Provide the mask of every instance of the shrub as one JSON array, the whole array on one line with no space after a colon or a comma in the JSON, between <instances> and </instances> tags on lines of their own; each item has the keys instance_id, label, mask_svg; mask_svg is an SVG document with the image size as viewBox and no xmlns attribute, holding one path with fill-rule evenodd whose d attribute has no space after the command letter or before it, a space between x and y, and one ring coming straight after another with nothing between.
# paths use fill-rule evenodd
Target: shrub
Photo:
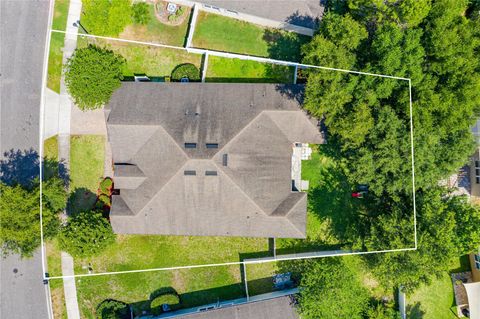
<instances>
[{"instance_id":1,"label":"shrub","mask_svg":"<svg viewBox=\"0 0 480 319\"><path fill-rule=\"evenodd\" d=\"M68 252L75 257L89 257L97 254L113 243L115 239L115 235L108 221L104 218L100 212L96 211L89 211L85 212L79 213L70 218L66 226L61 231L59 236L61 248Z\"/></svg>"},{"instance_id":2,"label":"shrub","mask_svg":"<svg viewBox=\"0 0 480 319\"><path fill-rule=\"evenodd\" d=\"M130 0L116 0L112 1L102 0L101 1L95 0L82 0L82 14L81 21L88 33L105 36L116 36L123 31L126 26L132 22L132 14L131 12L132 8Z\"/></svg>"},{"instance_id":3,"label":"shrub","mask_svg":"<svg viewBox=\"0 0 480 319\"><path fill-rule=\"evenodd\" d=\"M154 314L158 314L162 312L162 305L167 304L173 310L179 308L180 304L180 298L176 292L172 289L173 290L163 290L161 289L158 294L154 294L151 299L150 306L151 309Z\"/></svg>"},{"instance_id":4,"label":"shrub","mask_svg":"<svg viewBox=\"0 0 480 319\"><path fill-rule=\"evenodd\" d=\"M109 196L105 194L101 194L98 199L98 201L104 205L111 206L111 201Z\"/></svg>"},{"instance_id":5,"label":"shrub","mask_svg":"<svg viewBox=\"0 0 480 319\"><path fill-rule=\"evenodd\" d=\"M99 304L96 310L97 318L100 319L126 319L130 318L127 304L123 302L111 299L107 299Z\"/></svg>"},{"instance_id":6,"label":"shrub","mask_svg":"<svg viewBox=\"0 0 480 319\"><path fill-rule=\"evenodd\" d=\"M135 23L140 24L144 24L144 25L149 23L151 19L151 16L149 10L149 5L144 2L140 2L142 3L137 3L133 4L132 9L132 18L134 22Z\"/></svg>"},{"instance_id":7,"label":"shrub","mask_svg":"<svg viewBox=\"0 0 480 319\"><path fill-rule=\"evenodd\" d=\"M198 68L194 65L189 63L184 63L186 64L181 64L175 67L176 68L172 71L171 78L174 81L179 81L183 78L186 77L191 81L200 81L200 72Z\"/></svg>"},{"instance_id":8,"label":"shrub","mask_svg":"<svg viewBox=\"0 0 480 319\"><path fill-rule=\"evenodd\" d=\"M169 15L168 17L168 21L172 22L175 21L176 17L175 15Z\"/></svg>"},{"instance_id":9,"label":"shrub","mask_svg":"<svg viewBox=\"0 0 480 319\"><path fill-rule=\"evenodd\" d=\"M179 7L175 14L176 16L177 17L178 17L182 16L185 10L183 7Z\"/></svg>"},{"instance_id":10,"label":"shrub","mask_svg":"<svg viewBox=\"0 0 480 319\"><path fill-rule=\"evenodd\" d=\"M76 49L72 57L68 59L65 69L65 81L67 88L75 103L80 109L85 110L100 108L109 101L112 94L121 84L121 78L123 80L122 69L126 60L120 55L116 54L110 50L91 45L85 48Z\"/></svg>"},{"instance_id":11,"label":"shrub","mask_svg":"<svg viewBox=\"0 0 480 319\"><path fill-rule=\"evenodd\" d=\"M111 188L113 184L112 180L109 178L105 178L100 184L100 189L102 194L110 195Z\"/></svg>"}]
</instances>

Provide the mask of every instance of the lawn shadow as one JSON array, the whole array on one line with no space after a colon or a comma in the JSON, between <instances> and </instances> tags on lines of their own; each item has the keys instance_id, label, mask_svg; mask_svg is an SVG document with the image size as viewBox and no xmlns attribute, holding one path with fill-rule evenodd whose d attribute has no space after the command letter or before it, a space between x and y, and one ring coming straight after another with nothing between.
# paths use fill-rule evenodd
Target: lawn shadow
<instances>
[{"instance_id":1,"label":"lawn shadow","mask_svg":"<svg viewBox=\"0 0 480 319\"><path fill-rule=\"evenodd\" d=\"M299 62L301 59L301 46L311 40L311 36L301 35L294 32L287 32L276 29L265 29L262 39L267 43L268 47L268 57L272 59L282 60L286 61Z\"/></svg>"},{"instance_id":2,"label":"lawn shadow","mask_svg":"<svg viewBox=\"0 0 480 319\"><path fill-rule=\"evenodd\" d=\"M416 302L413 306L411 305L407 305L406 312L408 314L408 318L415 319L421 319L424 317L425 313L426 312L421 309L421 304L420 302Z\"/></svg>"},{"instance_id":3,"label":"lawn shadow","mask_svg":"<svg viewBox=\"0 0 480 319\"><path fill-rule=\"evenodd\" d=\"M39 153L32 148L31 149L22 151L12 149L3 153L4 158L0 162L0 181L8 185L16 185L18 184L26 188L31 188L39 177ZM42 162L42 174L43 180L47 180L55 176L59 176L64 182L66 187L68 186L69 180L69 174L64 162L55 160L50 158L44 158Z\"/></svg>"},{"instance_id":4,"label":"lawn shadow","mask_svg":"<svg viewBox=\"0 0 480 319\"><path fill-rule=\"evenodd\" d=\"M68 215L71 216L83 212L92 210L94 208L97 197L98 196L88 189L83 187L75 188L70 194L68 201L66 210Z\"/></svg>"}]
</instances>

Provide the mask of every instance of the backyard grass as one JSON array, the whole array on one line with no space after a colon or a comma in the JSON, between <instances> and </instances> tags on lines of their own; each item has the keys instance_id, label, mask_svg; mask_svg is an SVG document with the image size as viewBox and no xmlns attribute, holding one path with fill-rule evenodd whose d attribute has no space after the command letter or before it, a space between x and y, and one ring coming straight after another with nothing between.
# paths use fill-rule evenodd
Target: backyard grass
<instances>
[{"instance_id":1,"label":"backyard grass","mask_svg":"<svg viewBox=\"0 0 480 319\"><path fill-rule=\"evenodd\" d=\"M107 41L99 39L94 40L83 38L80 43L81 47L85 47L88 43L92 43L102 47L106 47L123 56L127 60L123 72L124 77L132 77L136 74L145 74L150 77L159 77L170 76L174 68L180 64L187 63L191 63L200 69L202 60L202 56L197 54L190 54L182 50L163 48L145 45L131 44L118 41Z\"/></svg>"},{"instance_id":2,"label":"backyard grass","mask_svg":"<svg viewBox=\"0 0 480 319\"><path fill-rule=\"evenodd\" d=\"M354 202L350 196L351 188L342 172L342 170L336 159L329 155L328 149L328 145L311 145L313 152L311 159L302 161L302 180L309 180L309 185L307 211L307 239L277 239L276 243L277 249L277 254L284 254L324 250L331 250L340 249L342 245L342 236L345 232L349 222L348 217L353 215L358 208L358 203Z\"/></svg>"},{"instance_id":3,"label":"backyard grass","mask_svg":"<svg viewBox=\"0 0 480 319\"><path fill-rule=\"evenodd\" d=\"M246 60L224 58L220 57L210 56L208 59L208 66L206 76L206 82L222 82L241 83L245 82L254 83L293 83L294 69L293 67L275 65Z\"/></svg>"},{"instance_id":4,"label":"backyard grass","mask_svg":"<svg viewBox=\"0 0 480 319\"><path fill-rule=\"evenodd\" d=\"M103 176L104 166L104 136L92 135L81 135L77 136L72 136L70 140L70 189L72 193L69 203L69 211L76 212L83 210L91 209L95 203L96 197L96 193L100 181Z\"/></svg>"},{"instance_id":5,"label":"backyard grass","mask_svg":"<svg viewBox=\"0 0 480 319\"><path fill-rule=\"evenodd\" d=\"M302 45L310 41L311 37L289 32L267 28L247 22L234 19L215 14L199 11L192 44L194 47L236 53L293 61L300 61L300 49Z\"/></svg>"},{"instance_id":6,"label":"backyard grass","mask_svg":"<svg viewBox=\"0 0 480 319\"><path fill-rule=\"evenodd\" d=\"M140 41L172 45L183 47L187 36L189 20L191 9L185 6L187 17L181 25L176 26L172 26L161 23L157 18L156 19L154 5L149 3L148 2L151 18L147 25L133 24L127 26L123 32L119 36L119 38Z\"/></svg>"},{"instance_id":7,"label":"backyard grass","mask_svg":"<svg viewBox=\"0 0 480 319\"><path fill-rule=\"evenodd\" d=\"M104 299L114 299L132 304L135 315L139 315L144 310L148 311L150 294L162 288L173 288L180 296L182 308L198 306L223 300L227 300L244 297L245 295L239 265L191 269L186 269L167 271L156 271L144 273L137 273L90 277L78 278L76 282L78 300L82 318L96 318L95 309Z\"/></svg>"},{"instance_id":8,"label":"backyard grass","mask_svg":"<svg viewBox=\"0 0 480 319\"><path fill-rule=\"evenodd\" d=\"M64 45L64 34L60 33L52 32L51 35L49 52L48 65L47 83L47 87L56 92L60 94L60 83L62 71L62 62L63 54L62 49Z\"/></svg>"},{"instance_id":9,"label":"backyard grass","mask_svg":"<svg viewBox=\"0 0 480 319\"><path fill-rule=\"evenodd\" d=\"M465 255L455 261L450 267L450 271L441 273L438 278L434 279L430 285L424 285L407 298L407 317L413 319L453 319L457 318L456 311L453 286L450 274L451 273L470 271L470 267L467 254Z\"/></svg>"}]
</instances>

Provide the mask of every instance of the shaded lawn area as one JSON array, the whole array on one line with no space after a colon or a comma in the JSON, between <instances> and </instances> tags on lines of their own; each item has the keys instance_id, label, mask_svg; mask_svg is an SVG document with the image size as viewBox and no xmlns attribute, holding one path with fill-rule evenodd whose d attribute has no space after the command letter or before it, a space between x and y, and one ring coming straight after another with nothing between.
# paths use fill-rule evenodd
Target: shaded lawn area
<instances>
[{"instance_id":1,"label":"shaded lawn area","mask_svg":"<svg viewBox=\"0 0 480 319\"><path fill-rule=\"evenodd\" d=\"M299 61L301 57L300 54L300 46L310 41L311 37L281 30L271 29L250 23L218 15L200 11L198 15L192 46L200 48L251 55L293 61Z\"/></svg>"},{"instance_id":2,"label":"shaded lawn area","mask_svg":"<svg viewBox=\"0 0 480 319\"><path fill-rule=\"evenodd\" d=\"M101 276L78 278L76 282L78 300L82 318L95 318L95 309L103 300L111 298L132 304L135 316L141 314L142 309L148 311L150 294L162 288L172 287L180 296L183 308L198 306L223 300L227 300L244 297L245 295L239 266L219 266L215 267L166 271L157 271L142 273L137 273Z\"/></svg>"},{"instance_id":3,"label":"shaded lawn area","mask_svg":"<svg viewBox=\"0 0 480 319\"><path fill-rule=\"evenodd\" d=\"M275 65L246 60L224 58L222 57L210 56L208 59L208 66L206 76L206 82L253 83L293 83L294 71L294 67Z\"/></svg>"},{"instance_id":4,"label":"shaded lawn area","mask_svg":"<svg viewBox=\"0 0 480 319\"><path fill-rule=\"evenodd\" d=\"M60 83L62 72L62 62L63 54L62 49L64 45L64 34L60 33L52 32L51 35L49 53L48 64L47 83L47 87L56 92L60 94Z\"/></svg>"},{"instance_id":5,"label":"shaded lawn area","mask_svg":"<svg viewBox=\"0 0 480 319\"><path fill-rule=\"evenodd\" d=\"M307 239L277 239L277 254L285 254L311 251L330 250L340 249L344 242L344 237L349 227L355 225L354 217L360 208L359 201L351 198L351 187L348 183L341 166L335 158L330 152L330 145L311 145L313 152L311 159L302 161L302 180L309 180L309 185L307 211Z\"/></svg>"},{"instance_id":6,"label":"shaded lawn area","mask_svg":"<svg viewBox=\"0 0 480 319\"><path fill-rule=\"evenodd\" d=\"M156 18L155 13L154 5L148 2L151 19L147 25L134 24L128 25L125 29L119 36L119 38L140 41L179 46L183 47L187 36L187 34L191 9L189 7L183 6L186 11L187 17L181 25L176 26L172 26L162 23Z\"/></svg>"},{"instance_id":7,"label":"shaded lawn area","mask_svg":"<svg viewBox=\"0 0 480 319\"><path fill-rule=\"evenodd\" d=\"M407 298L407 314L408 318L417 319L453 319L457 318L456 313L453 285L449 273L443 271L438 278L434 279L430 285L424 285ZM455 263L451 264L450 273L469 271L470 270L469 266L468 255L460 257Z\"/></svg>"},{"instance_id":8,"label":"shaded lawn area","mask_svg":"<svg viewBox=\"0 0 480 319\"><path fill-rule=\"evenodd\" d=\"M190 54L183 50L169 49L145 45L133 44L117 41L108 41L100 39L89 39L82 37L78 37L82 39L80 44L83 48L90 43L95 44L101 47L106 47L123 56L127 60L123 72L124 77L132 77L136 74L145 74L150 77L159 77L170 76L174 68L179 65L185 63L191 63L200 69L202 60L202 56L197 54Z\"/></svg>"},{"instance_id":9,"label":"shaded lawn area","mask_svg":"<svg viewBox=\"0 0 480 319\"><path fill-rule=\"evenodd\" d=\"M71 136L70 143L70 187L71 193L68 208L69 212L74 213L84 210L88 210L92 208L96 199L96 191L103 176L104 168L104 149L105 137L97 135L80 135L76 136Z\"/></svg>"}]
</instances>

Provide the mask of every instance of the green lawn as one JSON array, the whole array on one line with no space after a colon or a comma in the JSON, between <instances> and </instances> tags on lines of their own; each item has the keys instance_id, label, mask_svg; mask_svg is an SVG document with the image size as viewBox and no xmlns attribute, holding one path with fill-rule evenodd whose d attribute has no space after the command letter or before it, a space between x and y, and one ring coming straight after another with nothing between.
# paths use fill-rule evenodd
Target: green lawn
<instances>
[{"instance_id":1,"label":"green lawn","mask_svg":"<svg viewBox=\"0 0 480 319\"><path fill-rule=\"evenodd\" d=\"M168 271L155 271L143 273L137 273L78 278L76 283L78 300L82 318L95 318L95 309L99 303L106 299L111 298L132 304L136 316L143 310L148 310L150 293L162 288L173 288L180 295L182 306L186 308L216 302L220 300L227 300L244 297L244 289L241 280L240 267L235 265L193 269L187 269Z\"/></svg>"},{"instance_id":2,"label":"green lawn","mask_svg":"<svg viewBox=\"0 0 480 319\"><path fill-rule=\"evenodd\" d=\"M175 26L171 26L160 22L155 16L154 5L149 3L151 18L147 25L132 24L126 27L124 31L119 36L119 38L126 39L149 42L179 46L183 47L187 35L189 20L191 9L185 6L187 17L181 25Z\"/></svg>"},{"instance_id":3,"label":"green lawn","mask_svg":"<svg viewBox=\"0 0 480 319\"><path fill-rule=\"evenodd\" d=\"M126 64L123 72L125 77L131 77L135 74L145 74L150 77L159 77L170 76L174 68L180 64L187 63L192 63L200 69L202 60L202 56L197 54L190 54L183 50L156 47L145 45L133 44L117 41L107 41L99 39L94 40L81 37L82 38L79 42L79 47L84 47L91 43L102 47L106 47L123 56L126 60Z\"/></svg>"},{"instance_id":4,"label":"green lawn","mask_svg":"<svg viewBox=\"0 0 480 319\"><path fill-rule=\"evenodd\" d=\"M60 33L52 32L51 35L49 52L48 65L47 83L47 87L60 94L60 85L62 70L62 62L63 54L62 49L64 45L64 34Z\"/></svg>"},{"instance_id":5,"label":"green lawn","mask_svg":"<svg viewBox=\"0 0 480 319\"><path fill-rule=\"evenodd\" d=\"M69 209L73 212L92 208L96 198L96 193L99 183L103 177L104 165L104 136L90 135L83 135L79 136L72 136L70 140L70 190L72 193L69 204Z\"/></svg>"},{"instance_id":6,"label":"green lawn","mask_svg":"<svg viewBox=\"0 0 480 319\"><path fill-rule=\"evenodd\" d=\"M296 33L267 28L250 23L218 15L200 11L198 17L192 44L195 47L221 51L238 53L284 60L295 61L300 61L300 46L312 39L308 36L300 35Z\"/></svg>"},{"instance_id":7,"label":"green lawn","mask_svg":"<svg viewBox=\"0 0 480 319\"><path fill-rule=\"evenodd\" d=\"M293 77L294 67L280 66L252 61L236 59L232 59L220 57L210 56L208 60L208 67L206 75L206 82L222 82L241 83L245 82L256 83L293 83Z\"/></svg>"},{"instance_id":8,"label":"green lawn","mask_svg":"<svg viewBox=\"0 0 480 319\"><path fill-rule=\"evenodd\" d=\"M407 296L407 314L410 319L453 319L457 318L455 314L456 312L453 285L451 280L450 273L470 271L470 267L467 254L452 264L449 273L445 272L440 274L439 278L433 280L430 285L424 285L416 291L415 291L413 295Z\"/></svg>"},{"instance_id":9,"label":"green lawn","mask_svg":"<svg viewBox=\"0 0 480 319\"><path fill-rule=\"evenodd\" d=\"M60 94L60 83L62 71L62 62L63 54L62 49L64 45L64 34L55 32L52 32L51 35L48 64L47 87ZM52 29L59 30L65 30L66 28L69 4L69 0L56 0L55 2L53 19L52 24Z\"/></svg>"},{"instance_id":10,"label":"green lawn","mask_svg":"<svg viewBox=\"0 0 480 319\"><path fill-rule=\"evenodd\" d=\"M55 0L54 11L52 25L52 29L57 30L62 30L62 31L66 30L66 27L70 0Z\"/></svg>"},{"instance_id":11,"label":"green lawn","mask_svg":"<svg viewBox=\"0 0 480 319\"><path fill-rule=\"evenodd\" d=\"M45 140L44 141L44 146L43 155L44 157L58 161L58 136L56 135L54 136L49 138Z\"/></svg>"}]
</instances>

